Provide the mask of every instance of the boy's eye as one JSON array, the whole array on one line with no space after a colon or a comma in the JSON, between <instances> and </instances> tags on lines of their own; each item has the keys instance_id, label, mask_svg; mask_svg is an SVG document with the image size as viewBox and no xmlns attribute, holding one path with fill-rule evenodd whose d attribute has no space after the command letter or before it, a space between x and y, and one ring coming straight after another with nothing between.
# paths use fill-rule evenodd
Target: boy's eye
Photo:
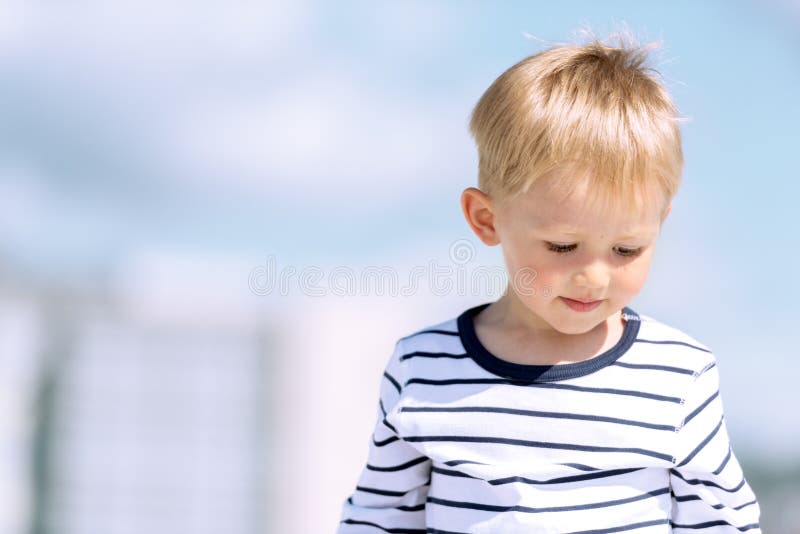
<instances>
[{"instance_id":1,"label":"boy's eye","mask_svg":"<svg viewBox=\"0 0 800 534\"><path fill-rule=\"evenodd\" d=\"M631 249L623 247L617 247L617 253L622 256L626 256L630 257L637 256L641 253L642 248Z\"/></svg>"},{"instance_id":2,"label":"boy's eye","mask_svg":"<svg viewBox=\"0 0 800 534\"><path fill-rule=\"evenodd\" d=\"M570 252L577 248L577 244L559 244L547 242L547 248L551 251L562 254ZM631 257L639 255L642 249L637 247L633 249L624 247L617 247L617 254L624 257Z\"/></svg>"},{"instance_id":3,"label":"boy's eye","mask_svg":"<svg viewBox=\"0 0 800 534\"><path fill-rule=\"evenodd\" d=\"M554 252L560 253L564 253L569 252L575 249L578 246L574 244L564 245L553 243L548 242L547 245L548 249Z\"/></svg>"}]
</instances>

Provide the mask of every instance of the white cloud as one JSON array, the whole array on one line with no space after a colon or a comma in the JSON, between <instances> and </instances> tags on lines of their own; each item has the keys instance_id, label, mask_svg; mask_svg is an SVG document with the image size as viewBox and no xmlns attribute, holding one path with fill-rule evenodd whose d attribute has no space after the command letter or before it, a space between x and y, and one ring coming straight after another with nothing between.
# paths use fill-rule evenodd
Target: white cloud
<instances>
[{"instance_id":1,"label":"white cloud","mask_svg":"<svg viewBox=\"0 0 800 534\"><path fill-rule=\"evenodd\" d=\"M2 29L18 29L13 34L17 53L39 50L48 53L41 60L56 62L63 60L82 62L100 61L106 69L113 65L108 59L118 59L119 69L125 69L129 60L154 65L175 64L175 60L187 60L188 66L207 61L261 61L282 55L294 47L293 36L307 32L314 16L308 2L252 1L243 0L224 2L159 2L155 0L108 2L90 1L50 4L36 4L10 1L3 4ZM106 70L96 73L103 77Z\"/></svg>"},{"instance_id":2,"label":"white cloud","mask_svg":"<svg viewBox=\"0 0 800 534\"><path fill-rule=\"evenodd\" d=\"M429 58L446 52L458 45L459 33L465 34L471 17L470 10L449 5L442 2L408 1L404 2L373 3L371 8L358 13L363 18L361 31L368 36L370 41L384 51L393 51L405 57L420 55Z\"/></svg>"},{"instance_id":3,"label":"white cloud","mask_svg":"<svg viewBox=\"0 0 800 534\"><path fill-rule=\"evenodd\" d=\"M15 3L3 24L26 29L15 33L13 53L6 61L17 64L15 86L48 87L51 105L76 109L75 116L97 117L96 122L114 129L121 154L142 158L185 185L238 190L262 196L298 198L336 194L355 200L379 201L403 195L463 161L472 148L465 131L466 110L455 118L446 104L429 95L424 100L409 92L413 81L388 89L368 72L339 46L329 47L318 20L324 10L308 2L163 3L130 1L121 3L83 2L48 7ZM437 46L440 54L451 41L439 22L453 18L444 8L413 3L407 10L385 6L342 14L361 27L374 49L362 53L398 60L398 55ZM93 136L76 117L67 128Z\"/></svg>"},{"instance_id":4,"label":"white cloud","mask_svg":"<svg viewBox=\"0 0 800 534\"><path fill-rule=\"evenodd\" d=\"M461 120L452 121L434 102L414 102L399 96L387 102L385 93L368 88L366 82L356 80L353 66L327 58L322 65L309 65L299 76L288 78L270 95L247 98L224 98L183 108L181 116L165 129L163 143L192 177L204 174L214 179L223 174L226 186L287 196L341 194L359 197L391 196L428 183L435 170L465 159L461 151L472 146L462 142L467 137ZM460 134L464 137L447 141L448 136Z\"/></svg>"}]
</instances>

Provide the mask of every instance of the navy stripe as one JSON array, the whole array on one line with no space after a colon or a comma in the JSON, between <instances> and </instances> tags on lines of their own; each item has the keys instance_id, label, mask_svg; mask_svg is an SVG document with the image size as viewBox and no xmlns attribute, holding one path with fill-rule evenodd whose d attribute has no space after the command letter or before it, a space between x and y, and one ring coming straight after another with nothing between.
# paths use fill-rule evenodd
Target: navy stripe
<instances>
[{"instance_id":1,"label":"navy stripe","mask_svg":"<svg viewBox=\"0 0 800 534\"><path fill-rule=\"evenodd\" d=\"M475 384L505 384L529 387L559 389L595 393L602 393L632 396L673 403L680 404L682 399L677 397L673 397L638 391L609 388L605 388L585 387L566 384L546 382L544 383L534 383L523 381L498 378L494 379L445 379L441 380L420 378L412 378L405 382L405 386L414 384L433 385L452 385Z\"/></svg>"},{"instance_id":2,"label":"navy stripe","mask_svg":"<svg viewBox=\"0 0 800 534\"><path fill-rule=\"evenodd\" d=\"M699 479L687 479L678 471L671 468L670 473L690 485L701 485L718 488L729 493L737 493L746 483L744 477L734 488L726 488L716 483L707 480Z\"/></svg>"},{"instance_id":3,"label":"navy stripe","mask_svg":"<svg viewBox=\"0 0 800 534\"><path fill-rule=\"evenodd\" d=\"M375 494L385 496L401 497L406 495L407 491L399 491L387 490L376 488L367 487L361 486L356 486L356 490L367 493Z\"/></svg>"},{"instance_id":4,"label":"navy stripe","mask_svg":"<svg viewBox=\"0 0 800 534\"><path fill-rule=\"evenodd\" d=\"M532 513L555 512L582 510L601 508L630 503L658 496L669 492L669 487L665 487L636 496L622 499L585 504L536 508L517 505L511 506L504 506L490 505L479 503L446 500L430 496L427 497L427 502L448 507L469 509L496 512L515 512Z\"/></svg>"},{"instance_id":5,"label":"navy stripe","mask_svg":"<svg viewBox=\"0 0 800 534\"><path fill-rule=\"evenodd\" d=\"M373 434L373 445L377 447L382 447L400 439L396 436L392 436L382 441L376 441Z\"/></svg>"},{"instance_id":6,"label":"navy stripe","mask_svg":"<svg viewBox=\"0 0 800 534\"><path fill-rule=\"evenodd\" d=\"M379 407L383 417L385 418L387 414L387 413L383 404L382 399L379 399Z\"/></svg>"},{"instance_id":7,"label":"navy stripe","mask_svg":"<svg viewBox=\"0 0 800 534\"><path fill-rule=\"evenodd\" d=\"M731 508L734 510L740 510L748 506L752 505L757 504L757 500L755 499L741 505Z\"/></svg>"},{"instance_id":8,"label":"navy stripe","mask_svg":"<svg viewBox=\"0 0 800 534\"><path fill-rule=\"evenodd\" d=\"M445 465L452 466L460 465L464 464L468 464L487 465L487 464L481 462L465 460L452 460L444 462Z\"/></svg>"},{"instance_id":9,"label":"navy stripe","mask_svg":"<svg viewBox=\"0 0 800 534\"><path fill-rule=\"evenodd\" d=\"M472 436L409 436L402 439L408 442L458 442L481 443L493 443L531 447L586 451L589 452L616 452L636 454L662 459L671 462L672 456L657 452L639 448L623 448L594 446L564 443L545 442L507 438Z\"/></svg>"},{"instance_id":10,"label":"navy stripe","mask_svg":"<svg viewBox=\"0 0 800 534\"><path fill-rule=\"evenodd\" d=\"M673 496L677 502L681 502L697 500L703 500L700 496L692 494L686 494L688 495L677 496ZM734 510L740 510L746 507L758 503L755 499L748 502L738 506L734 507L726 507ZM725 504L715 504L705 503L706 505L718 510L726 508Z\"/></svg>"},{"instance_id":11,"label":"navy stripe","mask_svg":"<svg viewBox=\"0 0 800 534\"><path fill-rule=\"evenodd\" d=\"M557 465L562 465L574 468L579 470L586 471L599 471L600 469L598 468L582 464L576 463L562 463Z\"/></svg>"},{"instance_id":12,"label":"navy stripe","mask_svg":"<svg viewBox=\"0 0 800 534\"><path fill-rule=\"evenodd\" d=\"M718 468L711 472L715 475L719 475L722 472L732 456L732 449L729 445L728 450L728 451L725 457L721 463Z\"/></svg>"},{"instance_id":13,"label":"navy stripe","mask_svg":"<svg viewBox=\"0 0 800 534\"><path fill-rule=\"evenodd\" d=\"M685 502L689 501L702 500L700 496L692 494L683 495L679 496L673 493L672 498L677 502ZM709 503L705 503L715 509L720 509L725 508L725 505L719 504L712 505Z\"/></svg>"},{"instance_id":14,"label":"navy stripe","mask_svg":"<svg viewBox=\"0 0 800 534\"><path fill-rule=\"evenodd\" d=\"M448 531L430 528L428 528L427 531L428 534L471 534L469 533L458 532L452 531Z\"/></svg>"},{"instance_id":15,"label":"navy stripe","mask_svg":"<svg viewBox=\"0 0 800 534\"><path fill-rule=\"evenodd\" d=\"M702 442L679 464L678 463L677 467L681 467L687 464L708 444L719 431L725 418L721 417L719 422L712 432L704 438Z\"/></svg>"},{"instance_id":16,"label":"navy stripe","mask_svg":"<svg viewBox=\"0 0 800 534\"><path fill-rule=\"evenodd\" d=\"M373 471L386 472L392 472L404 470L408 468L419 464L425 462L429 458L422 456L396 466L379 467L368 464L367 463L366 468Z\"/></svg>"},{"instance_id":17,"label":"navy stripe","mask_svg":"<svg viewBox=\"0 0 800 534\"><path fill-rule=\"evenodd\" d=\"M751 524L741 527L737 527L723 520L718 520L716 521L711 521L702 523L687 525L683 525L670 522L672 528L674 529L678 528L685 529L703 529L718 526L729 526L743 532L749 530L760 527L758 523Z\"/></svg>"},{"instance_id":18,"label":"navy stripe","mask_svg":"<svg viewBox=\"0 0 800 534\"><path fill-rule=\"evenodd\" d=\"M424 510L425 508L425 503L422 503L417 505L411 506L399 506L395 508L395 509L403 511L408 511L410 512Z\"/></svg>"},{"instance_id":19,"label":"navy stripe","mask_svg":"<svg viewBox=\"0 0 800 534\"><path fill-rule=\"evenodd\" d=\"M444 352L436 352L414 351L400 356L400 361L403 361L415 357L441 358L462 359L469 358L468 354L465 353L461 354L455 354Z\"/></svg>"},{"instance_id":20,"label":"navy stripe","mask_svg":"<svg viewBox=\"0 0 800 534\"><path fill-rule=\"evenodd\" d=\"M345 524L360 525L365 525L374 527L389 533L396 534L424 534L427 532L422 529L393 528L384 527L375 523L364 521L357 520L349 518L340 522Z\"/></svg>"},{"instance_id":21,"label":"navy stripe","mask_svg":"<svg viewBox=\"0 0 800 534\"><path fill-rule=\"evenodd\" d=\"M701 347L684 342L680 341L672 340L649 340L638 338L634 341L637 342L656 344L661 344L680 345L685 346L708 353L711 353L712 351Z\"/></svg>"},{"instance_id":22,"label":"navy stripe","mask_svg":"<svg viewBox=\"0 0 800 534\"><path fill-rule=\"evenodd\" d=\"M459 336L459 333L457 332L438 329L428 329L413 333L407 336L401 338L401 340L406 340L414 337L419 335L432 333L453 336Z\"/></svg>"},{"instance_id":23,"label":"navy stripe","mask_svg":"<svg viewBox=\"0 0 800 534\"><path fill-rule=\"evenodd\" d=\"M539 485L560 484L588 480L610 477L642 470L645 468L638 467L636 468L629 468L595 472L587 474L567 476L544 480L535 480L520 476L515 476L489 480L487 482L492 485L498 486L513 483L521 483L533 485ZM468 478L478 478L456 470L450 470L433 467L432 471L444 475Z\"/></svg>"},{"instance_id":24,"label":"navy stripe","mask_svg":"<svg viewBox=\"0 0 800 534\"><path fill-rule=\"evenodd\" d=\"M594 415L539 411L494 407L403 407L400 412L433 412L438 413L442 412L455 413L500 413L548 418L569 419L604 422L620 424L674 432L676 428L670 425L663 425L604 416L598 416Z\"/></svg>"},{"instance_id":25,"label":"navy stripe","mask_svg":"<svg viewBox=\"0 0 800 534\"><path fill-rule=\"evenodd\" d=\"M684 425L690 421L697 415L711 402L719 395L719 390L715 391L715 392L690 414L687 417L684 422Z\"/></svg>"},{"instance_id":26,"label":"navy stripe","mask_svg":"<svg viewBox=\"0 0 800 534\"><path fill-rule=\"evenodd\" d=\"M679 496L673 494L673 499L677 502L684 502L698 500L702 501L702 499L699 495L690 494ZM726 507L724 504L716 504L712 505L709 503L705 503L706 505L718 510L722 509Z\"/></svg>"},{"instance_id":27,"label":"navy stripe","mask_svg":"<svg viewBox=\"0 0 800 534\"><path fill-rule=\"evenodd\" d=\"M396 428L392 425L384 418L383 420L382 418L382 424L383 424L393 432L396 434L397 434L397 432Z\"/></svg>"},{"instance_id":28,"label":"navy stripe","mask_svg":"<svg viewBox=\"0 0 800 534\"><path fill-rule=\"evenodd\" d=\"M386 371L384 371L383 376L387 378L393 385L397 390L399 394L401 391L401 387L398 381Z\"/></svg>"},{"instance_id":29,"label":"navy stripe","mask_svg":"<svg viewBox=\"0 0 800 534\"><path fill-rule=\"evenodd\" d=\"M659 519L613 527L598 529L579 531L573 532L568 534L602 534L632 530L648 526L663 524L667 524L669 520L665 518L663 519Z\"/></svg>"},{"instance_id":30,"label":"navy stripe","mask_svg":"<svg viewBox=\"0 0 800 534\"><path fill-rule=\"evenodd\" d=\"M611 365L614 365L627 368L637 369L660 370L681 374L694 375L694 371L687 369L664 365L648 364L642 364L626 363L618 361Z\"/></svg>"},{"instance_id":31,"label":"navy stripe","mask_svg":"<svg viewBox=\"0 0 800 534\"><path fill-rule=\"evenodd\" d=\"M611 477L638 471L645 469L641 467L630 468L593 472L588 474L559 477L547 480L534 480L519 476L509 477L502 479L497 479L489 482L493 485L499 485L517 482L534 485L539 484L543 485L552 484L558 484Z\"/></svg>"}]
</instances>

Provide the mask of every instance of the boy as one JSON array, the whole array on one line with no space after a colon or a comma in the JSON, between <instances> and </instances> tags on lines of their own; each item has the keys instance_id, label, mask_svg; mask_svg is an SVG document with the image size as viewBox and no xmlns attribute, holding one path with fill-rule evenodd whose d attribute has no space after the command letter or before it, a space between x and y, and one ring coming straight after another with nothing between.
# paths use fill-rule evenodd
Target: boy
<instances>
[{"instance_id":1,"label":"boy","mask_svg":"<svg viewBox=\"0 0 800 534\"><path fill-rule=\"evenodd\" d=\"M365 467L354 492L344 504L338 533L464 533L759 532L759 506L729 445L720 394L714 354L696 339L626 306L644 285L658 236L680 182L683 161L677 111L668 93L644 65L647 49L623 42L614 47L595 40L583 46L557 46L522 60L503 73L482 96L472 114L470 127L479 151L479 189L469 188L461 196L461 207L472 230L488 246L501 245L510 280L500 300L470 308L457 317L399 339L387 365L380 387L379 412Z\"/></svg>"}]
</instances>

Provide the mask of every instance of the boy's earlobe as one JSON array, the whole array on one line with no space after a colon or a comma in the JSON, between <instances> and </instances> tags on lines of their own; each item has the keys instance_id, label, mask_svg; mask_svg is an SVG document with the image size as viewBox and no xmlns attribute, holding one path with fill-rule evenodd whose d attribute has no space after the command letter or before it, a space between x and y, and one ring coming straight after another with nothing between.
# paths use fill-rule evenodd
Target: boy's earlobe
<instances>
[{"instance_id":1,"label":"boy's earlobe","mask_svg":"<svg viewBox=\"0 0 800 534\"><path fill-rule=\"evenodd\" d=\"M470 187L463 191L461 197L461 207L466 220L470 227L478 238L485 244L489 246L493 246L500 243L495 226L495 215L491 198L483 192L476 188Z\"/></svg>"}]
</instances>

